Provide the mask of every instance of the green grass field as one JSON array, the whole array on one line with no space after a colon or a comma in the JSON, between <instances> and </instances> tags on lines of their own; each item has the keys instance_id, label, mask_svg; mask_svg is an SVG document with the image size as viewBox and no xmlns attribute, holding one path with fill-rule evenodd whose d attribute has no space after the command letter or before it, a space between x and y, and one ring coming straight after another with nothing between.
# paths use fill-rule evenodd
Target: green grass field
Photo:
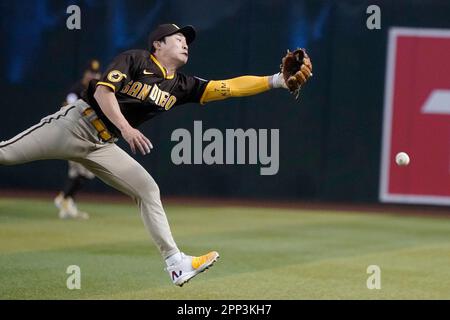
<instances>
[{"instance_id":1,"label":"green grass field","mask_svg":"<svg viewBox=\"0 0 450 320\"><path fill-rule=\"evenodd\" d=\"M203 254L210 250L218 250L222 258L207 272L201 274L182 288L174 286L163 268L163 262L150 239L133 204L80 203L78 207L92 213L89 221L60 221L51 200L17 199L0 198L0 299L274 299L450 299L450 219L443 217L407 216L367 213L358 213L236 207L195 207L167 205L166 209L176 241L181 249L188 254ZM78 265L81 269L81 290L69 290L66 286L68 265ZM381 269L381 290L369 290L365 284L370 275L365 271L369 265L378 265Z\"/></svg>"}]
</instances>

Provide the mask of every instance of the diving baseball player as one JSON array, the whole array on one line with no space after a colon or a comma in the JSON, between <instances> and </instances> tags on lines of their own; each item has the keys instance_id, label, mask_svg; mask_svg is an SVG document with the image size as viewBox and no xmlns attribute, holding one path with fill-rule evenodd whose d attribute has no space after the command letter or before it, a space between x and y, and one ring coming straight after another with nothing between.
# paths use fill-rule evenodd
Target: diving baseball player
<instances>
[{"instance_id":1,"label":"diving baseball player","mask_svg":"<svg viewBox=\"0 0 450 320\"><path fill-rule=\"evenodd\" d=\"M95 175L79 163L68 160L68 176L63 189L54 200L55 205L59 210L59 218L64 219L72 218L79 219L89 219L89 214L79 210L74 200L76 195L84 185L87 180L91 180L95 178ZM100 64L98 60L92 59L88 63L83 73L83 77L74 85L70 89L66 97L64 105L67 105L75 102L80 99L83 93L88 87L90 81L94 79L100 79L101 75L100 70Z\"/></svg>"},{"instance_id":2,"label":"diving baseball player","mask_svg":"<svg viewBox=\"0 0 450 320\"><path fill-rule=\"evenodd\" d=\"M215 250L199 257L187 255L180 251L172 236L168 221L160 199L160 192L158 186L149 173L135 160L114 143L121 137L128 143L133 153L138 151L144 155L148 154L153 146L150 140L136 128L157 115L189 102L206 103L227 98L253 95L275 88L287 88L283 74L279 73L271 76L244 76L227 80L209 81L181 73L176 71L188 62L189 46L195 38L196 32L192 26L179 27L173 24L164 24L158 26L149 36L149 50L132 50L121 53L113 60L100 80L92 80L84 97L64 107L59 111L42 119L39 123L7 141L0 143L0 164L11 165L44 159L65 159L74 161L82 164L106 183L133 198L139 209L144 223L166 263L166 269L174 284L181 286L195 276L211 266L220 256ZM305 58L299 78L300 86L313 74L309 58Z\"/></svg>"}]
</instances>

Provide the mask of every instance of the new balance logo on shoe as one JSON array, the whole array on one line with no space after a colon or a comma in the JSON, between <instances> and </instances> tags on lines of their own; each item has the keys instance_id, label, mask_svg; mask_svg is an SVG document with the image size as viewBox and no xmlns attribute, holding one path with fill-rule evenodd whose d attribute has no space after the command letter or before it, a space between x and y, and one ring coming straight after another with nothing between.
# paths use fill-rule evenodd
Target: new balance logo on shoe
<instances>
[{"instance_id":1,"label":"new balance logo on shoe","mask_svg":"<svg viewBox=\"0 0 450 320\"><path fill-rule=\"evenodd\" d=\"M180 270L178 275L176 272L177 271L172 271L172 278L173 282L176 278L179 278L182 274L182 270Z\"/></svg>"}]
</instances>

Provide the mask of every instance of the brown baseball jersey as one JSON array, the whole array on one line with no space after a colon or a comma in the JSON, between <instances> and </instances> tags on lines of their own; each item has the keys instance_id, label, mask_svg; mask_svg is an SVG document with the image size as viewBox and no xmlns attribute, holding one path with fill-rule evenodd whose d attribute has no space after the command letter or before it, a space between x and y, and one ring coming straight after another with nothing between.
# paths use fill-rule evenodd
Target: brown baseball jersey
<instances>
[{"instance_id":1,"label":"brown baseball jersey","mask_svg":"<svg viewBox=\"0 0 450 320\"><path fill-rule=\"evenodd\" d=\"M118 55L108 67L100 80L92 80L83 98L91 105L110 131L119 137L120 132L109 120L104 114L93 96L97 86L104 85L114 90L117 99L122 113L131 126L135 127L163 112L168 111L176 106L192 102L199 102L209 81L200 78L186 75L178 72L171 76L167 76L167 71L148 50L130 50Z\"/></svg>"}]
</instances>

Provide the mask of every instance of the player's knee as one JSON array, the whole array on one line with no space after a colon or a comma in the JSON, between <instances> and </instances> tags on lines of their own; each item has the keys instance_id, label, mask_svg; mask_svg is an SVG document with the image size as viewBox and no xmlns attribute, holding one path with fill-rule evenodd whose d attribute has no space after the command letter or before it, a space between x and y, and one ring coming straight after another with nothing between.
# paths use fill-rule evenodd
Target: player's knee
<instances>
[{"instance_id":1,"label":"player's knee","mask_svg":"<svg viewBox=\"0 0 450 320\"><path fill-rule=\"evenodd\" d=\"M159 201L160 199L160 192L159 187L155 184L153 185L149 185L141 191L140 196L143 199L149 201Z\"/></svg>"},{"instance_id":2,"label":"player's knee","mask_svg":"<svg viewBox=\"0 0 450 320\"><path fill-rule=\"evenodd\" d=\"M140 186L138 190L138 198L145 202L156 201L160 201L160 190L158 186L154 180L152 179L150 175L147 176L149 177L141 177L143 178L140 184Z\"/></svg>"}]
</instances>

